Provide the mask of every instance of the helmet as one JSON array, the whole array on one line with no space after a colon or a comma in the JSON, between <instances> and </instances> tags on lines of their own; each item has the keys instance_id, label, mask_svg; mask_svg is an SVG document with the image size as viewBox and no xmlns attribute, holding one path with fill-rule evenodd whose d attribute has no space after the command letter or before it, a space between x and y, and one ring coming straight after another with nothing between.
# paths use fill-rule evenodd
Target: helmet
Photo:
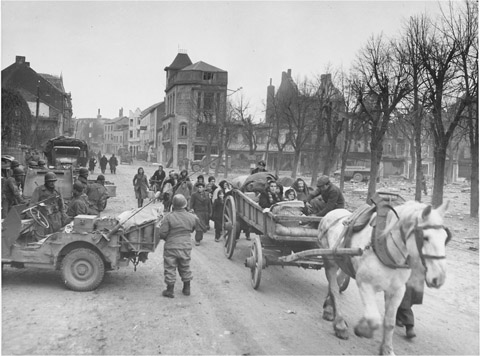
<instances>
[{"instance_id":1,"label":"helmet","mask_svg":"<svg viewBox=\"0 0 480 356\"><path fill-rule=\"evenodd\" d=\"M44 165L46 164L45 160L41 159L39 161L38 159L38 164L39 166Z\"/></svg>"},{"instance_id":2,"label":"helmet","mask_svg":"<svg viewBox=\"0 0 480 356\"><path fill-rule=\"evenodd\" d=\"M82 166L79 170L79 175L82 176L88 176L89 172L87 168L83 167Z\"/></svg>"},{"instance_id":3,"label":"helmet","mask_svg":"<svg viewBox=\"0 0 480 356\"><path fill-rule=\"evenodd\" d=\"M181 194L178 194L173 197L172 205L174 210L177 210L185 208L187 205L187 201L185 197Z\"/></svg>"},{"instance_id":4,"label":"helmet","mask_svg":"<svg viewBox=\"0 0 480 356\"><path fill-rule=\"evenodd\" d=\"M81 182L77 181L76 181L73 186L73 189L78 192L82 193L84 189L84 185Z\"/></svg>"},{"instance_id":5,"label":"helmet","mask_svg":"<svg viewBox=\"0 0 480 356\"><path fill-rule=\"evenodd\" d=\"M25 173L23 169L19 167L17 167L13 169L13 175L16 176L25 176Z\"/></svg>"},{"instance_id":6,"label":"helmet","mask_svg":"<svg viewBox=\"0 0 480 356\"><path fill-rule=\"evenodd\" d=\"M96 180L99 181L105 181L105 179L104 175L100 174L101 175L98 175Z\"/></svg>"},{"instance_id":7,"label":"helmet","mask_svg":"<svg viewBox=\"0 0 480 356\"><path fill-rule=\"evenodd\" d=\"M259 166L266 167L266 164L264 160L260 160L258 163Z\"/></svg>"},{"instance_id":8,"label":"helmet","mask_svg":"<svg viewBox=\"0 0 480 356\"><path fill-rule=\"evenodd\" d=\"M51 172L47 172L44 179L45 179L45 183L48 182L53 181L57 181L57 177L56 177L55 173Z\"/></svg>"},{"instance_id":9,"label":"helmet","mask_svg":"<svg viewBox=\"0 0 480 356\"><path fill-rule=\"evenodd\" d=\"M330 181L330 180L328 176L321 176L317 181L317 187L320 187L325 185L331 182Z\"/></svg>"},{"instance_id":10,"label":"helmet","mask_svg":"<svg viewBox=\"0 0 480 356\"><path fill-rule=\"evenodd\" d=\"M13 169L20 166L20 163L16 160L12 160L11 163L10 167L12 168L10 169Z\"/></svg>"}]
</instances>

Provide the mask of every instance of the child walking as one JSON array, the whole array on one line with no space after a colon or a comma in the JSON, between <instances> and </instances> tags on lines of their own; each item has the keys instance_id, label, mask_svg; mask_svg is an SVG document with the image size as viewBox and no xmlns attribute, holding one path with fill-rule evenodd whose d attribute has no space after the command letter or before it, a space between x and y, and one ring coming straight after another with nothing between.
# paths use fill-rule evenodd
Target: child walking
<instances>
[{"instance_id":1,"label":"child walking","mask_svg":"<svg viewBox=\"0 0 480 356\"><path fill-rule=\"evenodd\" d=\"M213 206L212 220L214 221L215 235L215 242L219 242L220 240L221 233L222 229L223 209L224 201L224 197L225 195L223 191L219 191L218 194L217 199L214 201Z\"/></svg>"},{"instance_id":2,"label":"child walking","mask_svg":"<svg viewBox=\"0 0 480 356\"><path fill-rule=\"evenodd\" d=\"M164 249L164 276L167 289L162 292L163 297L174 298L174 286L176 279L176 273L177 267L180 276L183 282L183 288L182 293L188 297L190 294L190 282L192 279L192 273L190 269L191 252L192 248L191 234L194 230L199 229L199 222L198 217L186 211L187 201L183 195L179 194L174 196L172 201L173 211L165 216L162 221L159 230L159 235L161 239L165 240Z\"/></svg>"}]
</instances>

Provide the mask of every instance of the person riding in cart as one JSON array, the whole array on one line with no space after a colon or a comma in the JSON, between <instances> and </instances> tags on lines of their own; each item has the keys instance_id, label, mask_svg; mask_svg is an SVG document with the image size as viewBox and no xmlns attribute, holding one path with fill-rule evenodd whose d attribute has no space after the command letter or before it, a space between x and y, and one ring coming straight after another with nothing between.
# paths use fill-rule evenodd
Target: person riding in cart
<instances>
[{"instance_id":1,"label":"person riding in cart","mask_svg":"<svg viewBox=\"0 0 480 356\"><path fill-rule=\"evenodd\" d=\"M317 181L317 189L307 197L306 208L307 206L307 212L311 215L315 215L321 217L325 216L329 212L335 209L344 208L345 206L345 201L342 193L340 189L336 186L331 183L328 176L321 176Z\"/></svg>"}]
</instances>

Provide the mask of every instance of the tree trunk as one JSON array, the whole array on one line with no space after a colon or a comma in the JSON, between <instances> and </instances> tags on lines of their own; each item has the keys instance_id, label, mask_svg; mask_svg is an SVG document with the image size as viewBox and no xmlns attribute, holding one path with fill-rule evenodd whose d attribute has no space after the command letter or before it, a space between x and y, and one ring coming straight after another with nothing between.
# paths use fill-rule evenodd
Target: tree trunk
<instances>
[{"instance_id":1,"label":"tree trunk","mask_svg":"<svg viewBox=\"0 0 480 356\"><path fill-rule=\"evenodd\" d=\"M435 167L434 172L434 181L432 197L432 204L434 208L439 207L443 202L443 192L445 173L446 151L446 145L442 142L435 142L437 148L434 153L434 163Z\"/></svg>"},{"instance_id":2,"label":"tree trunk","mask_svg":"<svg viewBox=\"0 0 480 356\"><path fill-rule=\"evenodd\" d=\"M327 152L326 163L323 172L323 174L329 176L331 172L335 158L336 138L337 137L333 138L332 142L329 142L329 146Z\"/></svg>"},{"instance_id":3,"label":"tree trunk","mask_svg":"<svg viewBox=\"0 0 480 356\"><path fill-rule=\"evenodd\" d=\"M479 207L479 153L478 136L476 142L471 147L472 170L471 173L471 187L470 208L470 216L475 218L478 217Z\"/></svg>"},{"instance_id":4,"label":"tree trunk","mask_svg":"<svg viewBox=\"0 0 480 356\"><path fill-rule=\"evenodd\" d=\"M317 134L316 138L315 147L313 154L312 171L311 186L316 186L317 177L318 177L320 158L321 160L321 154L320 150L321 144L321 140L323 136L323 132L322 125L318 124L317 125Z\"/></svg>"},{"instance_id":5,"label":"tree trunk","mask_svg":"<svg viewBox=\"0 0 480 356\"><path fill-rule=\"evenodd\" d=\"M371 145L371 166L369 184L368 183L367 203L370 203L370 198L375 194L376 190L376 184L377 180L376 179L378 172L383 152L383 135L382 138L378 140L372 140Z\"/></svg>"},{"instance_id":6,"label":"tree trunk","mask_svg":"<svg viewBox=\"0 0 480 356\"><path fill-rule=\"evenodd\" d=\"M299 164L301 152L297 150L295 150L294 153L294 160L292 169L292 173L291 177L294 179L296 179L297 175L297 169Z\"/></svg>"}]
</instances>

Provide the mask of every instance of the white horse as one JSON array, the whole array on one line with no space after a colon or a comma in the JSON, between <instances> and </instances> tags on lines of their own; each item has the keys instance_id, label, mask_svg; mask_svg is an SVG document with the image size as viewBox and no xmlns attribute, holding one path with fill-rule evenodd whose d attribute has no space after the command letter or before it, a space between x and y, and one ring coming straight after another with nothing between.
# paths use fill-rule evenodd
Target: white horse
<instances>
[{"instance_id":1,"label":"white horse","mask_svg":"<svg viewBox=\"0 0 480 356\"><path fill-rule=\"evenodd\" d=\"M376 293L384 291L385 307L383 322L383 337L380 349L381 355L394 355L392 340L397 309L401 303L408 281L426 282L428 287L439 288L445 283L446 273L445 247L450 238L450 234L443 224L443 217L449 202L434 210L431 206L414 201L409 201L392 209L386 216L386 227L383 233L398 246L397 256L403 258L402 268L388 267L380 260L372 247L373 228L369 223L360 231L352 233L351 247L363 249L363 255L351 257L355 278L364 308L363 316L354 329L356 336L371 338L374 331L378 329L382 320L375 298ZM332 321L336 336L343 339L348 339L348 327L342 314L341 300L337 283L336 275L338 268L338 260L325 258L325 270L329 285L329 293L324 305L323 318ZM343 223L352 214L344 209L337 209L328 213L319 224L319 240L322 248L334 248L345 227ZM373 222L376 217L375 212L369 222ZM413 278L416 274L419 278Z\"/></svg>"}]
</instances>

